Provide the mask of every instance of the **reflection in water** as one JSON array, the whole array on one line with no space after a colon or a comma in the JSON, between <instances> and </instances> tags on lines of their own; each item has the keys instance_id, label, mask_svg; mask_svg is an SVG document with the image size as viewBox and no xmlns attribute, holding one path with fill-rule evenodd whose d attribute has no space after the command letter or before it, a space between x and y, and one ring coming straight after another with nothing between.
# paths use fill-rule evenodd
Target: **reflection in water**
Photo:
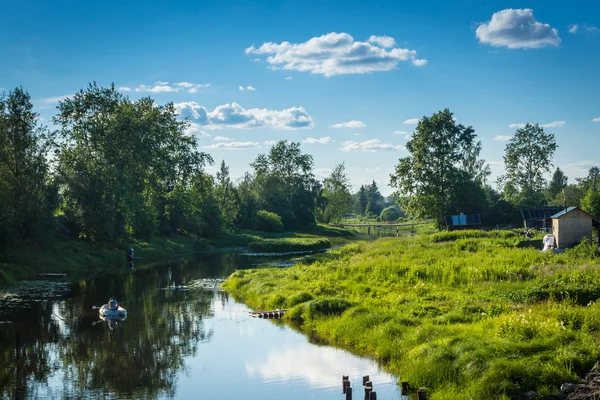
<instances>
[{"instance_id":1,"label":"reflection in water","mask_svg":"<svg viewBox=\"0 0 600 400\"><path fill-rule=\"evenodd\" d=\"M25 313L22 309L2 317L12 320L12 324L0 324L0 398L95 398L102 397L133 398L247 398L304 400L315 396L316 389L320 399L339 398L339 383L342 374L356 375L370 374L377 386L379 398L399 399L392 376L381 373L372 362L329 347L310 344L305 337L280 323L250 318L246 307L233 301L227 294L210 288L210 283L239 269L257 263L257 259L229 254L218 254L157 268L130 271L125 267L122 273L102 276L74 288L70 299L33 302ZM116 321L100 321L98 312L91 308L114 295L128 311L127 319ZM209 278L206 285L196 283L200 278ZM184 286L185 290L159 290Z\"/></svg>"}]
</instances>

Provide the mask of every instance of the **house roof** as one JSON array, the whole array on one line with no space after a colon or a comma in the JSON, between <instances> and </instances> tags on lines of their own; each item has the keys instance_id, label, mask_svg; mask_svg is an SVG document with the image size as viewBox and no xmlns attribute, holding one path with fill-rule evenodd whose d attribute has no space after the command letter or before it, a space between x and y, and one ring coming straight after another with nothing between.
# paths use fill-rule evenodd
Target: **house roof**
<instances>
[{"instance_id":1,"label":"house roof","mask_svg":"<svg viewBox=\"0 0 600 400\"><path fill-rule=\"evenodd\" d=\"M551 218L555 219L560 218L570 212L578 208L579 207L569 207L551 216Z\"/></svg>"},{"instance_id":2,"label":"house roof","mask_svg":"<svg viewBox=\"0 0 600 400\"><path fill-rule=\"evenodd\" d=\"M536 220L540 221L549 218L553 215L563 210L563 207L547 207L545 208L525 209L521 209L521 213L524 220Z\"/></svg>"},{"instance_id":3,"label":"house roof","mask_svg":"<svg viewBox=\"0 0 600 400\"><path fill-rule=\"evenodd\" d=\"M578 209L585 214L592 218L592 225L595 226L600 225L600 221L599 221L590 214L583 210L582 210L578 207L568 207L568 208L561 211L551 216L552 219L558 219L576 209Z\"/></svg>"}]
</instances>

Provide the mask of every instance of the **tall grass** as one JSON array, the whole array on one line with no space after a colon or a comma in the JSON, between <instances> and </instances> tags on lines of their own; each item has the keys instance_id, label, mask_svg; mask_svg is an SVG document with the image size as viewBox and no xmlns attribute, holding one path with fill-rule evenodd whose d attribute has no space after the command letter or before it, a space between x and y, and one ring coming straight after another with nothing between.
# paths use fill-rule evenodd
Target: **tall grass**
<instances>
[{"instance_id":1,"label":"tall grass","mask_svg":"<svg viewBox=\"0 0 600 400\"><path fill-rule=\"evenodd\" d=\"M556 254L541 253L539 249L519 247L520 237L510 232L461 231L420 237L384 239L367 243L355 243L335 251L336 259L282 269L266 269L238 271L224 284L225 288L255 308L290 308L286 317L296 320L301 329L338 345L375 356L391 371L414 386L426 386L432 390L432 399L505 399L534 389L543 397L558 392L561 383L578 381L600 356L599 282L600 272L598 259L588 250Z\"/></svg>"}]
</instances>

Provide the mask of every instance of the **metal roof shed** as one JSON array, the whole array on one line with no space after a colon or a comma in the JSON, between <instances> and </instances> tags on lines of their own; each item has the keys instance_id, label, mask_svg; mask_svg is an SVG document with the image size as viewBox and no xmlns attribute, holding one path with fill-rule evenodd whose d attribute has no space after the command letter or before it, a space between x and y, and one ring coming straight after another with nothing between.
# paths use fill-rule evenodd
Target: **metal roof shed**
<instances>
[{"instance_id":1,"label":"metal roof shed","mask_svg":"<svg viewBox=\"0 0 600 400\"><path fill-rule=\"evenodd\" d=\"M556 246L562 248L575 246L581 242L584 237L592 239L592 228L600 226L600 222L591 215L577 207L570 207L551 216L552 220L552 231L556 239Z\"/></svg>"}]
</instances>

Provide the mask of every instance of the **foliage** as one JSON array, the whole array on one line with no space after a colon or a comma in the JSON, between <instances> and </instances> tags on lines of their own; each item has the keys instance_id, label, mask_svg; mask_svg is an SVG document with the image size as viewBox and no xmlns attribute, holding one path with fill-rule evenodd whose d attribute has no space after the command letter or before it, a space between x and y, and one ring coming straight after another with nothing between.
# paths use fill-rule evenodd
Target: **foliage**
<instances>
[{"instance_id":1,"label":"foliage","mask_svg":"<svg viewBox=\"0 0 600 400\"><path fill-rule=\"evenodd\" d=\"M220 168L220 169L216 174L216 178L215 195L222 219L225 226L229 228L233 228L235 223L238 219L238 215L240 211L238 196L236 189L231 181L229 173L229 167L227 167L223 159Z\"/></svg>"},{"instance_id":2,"label":"foliage","mask_svg":"<svg viewBox=\"0 0 600 400\"><path fill-rule=\"evenodd\" d=\"M600 218L600 192L591 188L589 188L585 196L581 200L581 209L587 212L596 218Z\"/></svg>"},{"instance_id":3,"label":"foliage","mask_svg":"<svg viewBox=\"0 0 600 400\"><path fill-rule=\"evenodd\" d=\"M368 243L350 245L330 253L319 262L282 269L257 269L234 273L223 286L237 296L241 296L254 308L261 309L274 299L285 299L281 307L292 307L286 317L297 319L300 329L330 343L372 355L385 364L386 368L414 386L425 386L432 390L431 399L474 399L511 398L531 390L541 393L557 393L562 382L577 382L600 357L597 315L600 309L599 297L600 260L586 251L576 255L571 252L561 254L541 253L539 249L519 247L520 237L513 231L456 231L421 237L384 239Z\"/></svg>"},{"instance_id":4,"label":"foliage","mask_svg":"<svg viewBox=\"0 0 600 400\"><path fill-rule=\"evenodd\" d=\"M331 244L329 240L325 238L314 239L310 238L283 238L279 239L264 239L260 241L249 243L248 250L252 252L263 253L274 253L297 252L304 252L321 250L326 249L331 247Z\"/></svg>"},{"instance_id":5,"label":"foliage","mask_svg":"<svg viewBox=\"0 0 600 400\"><path fill-rule=\"evenodd\" d=\"M567 187L568 183L568 178L561 169L557 167L548 186L547 191L547 198L551 201L555 199Z\"/></svg>"},{"instance_id":6,"label":"foliage","mask_svg":"<svg viewBox=\"0 0 600 400\"><path fill-rule=\"evenodd\" d=\"M393 206L385 208L380 215L380 219L383 221L391 222L392 221L396 221L400 216L400 212L397 207Z\"/></svg>"},{"instance_id":7,"label":"foliage","mask_svg":"<svg viewBox=\"0 0 600 400\"><path fill-rule=\"evenodd\" d=\"M198 152L195 137L183 134L188 123L177 120L175 107L171 104L158 107L150 97L131 102L122 96L114 87L100 88L95 83L59 104L59 113L54 120L61 128L61 142L58 157L58 173L63 199L62 210L81 237L97 241L115 241L127 231L147 237L157 232L168 234L181 230L200 229L192 233L207 234L201 229L209 224L196 221L183 228L169 211L170 203L186 203L188 197L195 200L206 191L197 184L205 179L201 175L203 166L213 160L206 154ZM193 193L185 194L191 184ZM169 195L177 189L176 196Z\"/></svg>"},{"instance_id":8,"label":"foliage","mask_svg":"<svg viewBox=\"0 0 600 400\"><path fill-rule=\"evenodd\" d=\"M38 126L38 115L32 111L33 106L29 95L21 88L17 88L4 96L0 96L0 204L0 243L6 246L22 245L26 242L37 242L42 240L44 235L48 234L52 226L52 213L56 203L56 191L50 175L47 160L51 138L45 128Z\"/></svg>"},{"instance_id":9,"label":"foliage","mask_svg":"<svg viewBox=\"0 0 600 400\"><path fill-rule=\"evenodd\" d=\"M302 154L300 143L281 141L272 146L268 154L260 154L251 165L255 174L255 188L260 208L275 213L280 216L286 229L303 228L314 224L315 220L314 213L315 201L320 190L320 185L313 175L313 159L311 155Z\"/></svg>"},{"instance_id":10,"label":"foliage","mask_svg":"<svg viewBox=\"0 0 600 400\"><path fill-rule=\"evenodd\" d=\"M557 146L553 134L547 133L538 124L532 125L528 123L524 128L519 128L507 145L504 158L506 173L501 180L504 187L504 197L513 203L524 206L533 207L542 205L544 201L544 189L546 185L544 177L544 173L550 172L553 156Z\"/></svg>"},{"instance_id":11,"label":"foliage","mask_svg":"<svg viewBox=\"0 0 600 400\"><path fill-rule=\"evenodd\" d=\"M267 232L280 232L284 230L284 226L280 216L274 213L263 210L261 210L256 214L255 223L255 228L260 231Z\"/></svg>"},{"instance_id":12,"label":"foliage","mask_svg":"<svg viewBox=\"0 0 600 400\"><path fill-rule=\"evenodd\" d=\"M342 163L336 165L330 175L324 181L322 195L325 200L325 206L318 211L317 220L324 223L335 223L340 222L351 208L351 202L352 198L350 192L351 185L345 171L345 165Z\"/></svg>"},{"instance_id":13,"label":"foliage","mask_svg":"<svg viewBox=\"0 0 600 400\"><path fill-rule=\"evenodd\" d=\"M391 186L396 188L403 210L413 216L421 218L430 216L434 218L439 228L443 226L444 216L462 212L481 211L472 209L484 202L485 196L477 180L482 180L486 172L474 173L483 163L472 161L478 158L480 144L475 141L476 136L472 127L466 127L455 122L450 111L446 109L442 111L421 119L412 138L406 145L410 155L400 159L395 171L391 176ZM473 206L472 198L478 198L477 205Z\"/></svg>"}]
</instances>

